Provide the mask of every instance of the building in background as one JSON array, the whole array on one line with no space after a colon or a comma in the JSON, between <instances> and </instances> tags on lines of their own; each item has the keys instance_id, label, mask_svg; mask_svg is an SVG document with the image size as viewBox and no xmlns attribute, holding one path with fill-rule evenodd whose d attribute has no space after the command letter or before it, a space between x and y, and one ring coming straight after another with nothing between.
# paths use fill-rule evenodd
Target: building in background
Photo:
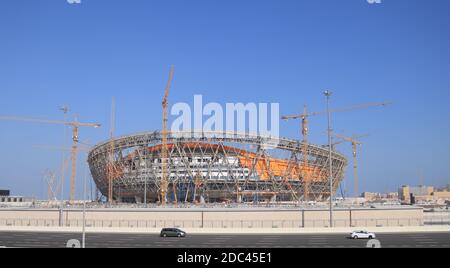
<instances>
[{"instance_id":1,"label":"building in background","mask_svg":"<svg viewBox=\"0 0 450 268\"><path fill-rule=\"evenodd\" d=\"M450 192L448 189L448 187L443 189L435 189L434 187L426 186L410 187L412 186L402 186L399 190L399 198L402 203L407 204L424 204L428 203L435 204L444 204L450 202Z\"/></svg>"},{"instance_id":2,"label":"building in background","mask_svg":"<svg viewBox=\"0 0 450 268\"><path fill-rule=\"evenodd\" d=\"M10 190L0 190L0 197L6 197L10 195Z\"/></svg>"},{"instance_id":3,"label":"building in background","mask_svg":"<svg viewBox=\"0 0 450 268\"><path fill-rule=\"evenodd\" d=\"M398 203L399 197L398 193L392 192L394 193L379 193L365 192L360 196L366 201L364 202L373 203Z\"/></svg>"},{"instance_id":4,"label":"building in background","mask_svg":"<svg viewBox=\"0 0 450 268\"><path fill-rule=\"evenodd\" d=\"M14 196L0 196L0 203L22 203L28 201L30 201L24 197Z\"/></svg>"},{"instance_id":5,"label":"building in background","mask_svg":"<svg viewBox=\"0 0 450 268\"><path fill-rule=\"evenodd\" d=\"M29 206L34 203L34 198L32 198L21 196L12 196L10 190L0 190L0 206L5 207L16 207Z\"/></svg>"}]
</instances>

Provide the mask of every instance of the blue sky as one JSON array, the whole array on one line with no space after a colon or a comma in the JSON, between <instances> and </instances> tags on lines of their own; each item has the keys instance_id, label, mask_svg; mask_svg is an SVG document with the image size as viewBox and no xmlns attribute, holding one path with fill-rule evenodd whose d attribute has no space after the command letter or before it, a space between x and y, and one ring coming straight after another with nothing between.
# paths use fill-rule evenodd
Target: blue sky
<instances>
[{"instance_id":1,"label":"blue sky","mask_svg":"<svg viewBox=\"0 0 450 268\"><path fill-rule=\"evenodd\" d=\"M161 100L170 64L176 64L176 73L170 101L193 103L193 94L203 94L206 102L279 102L282 114L298 113L306 102L312 110L324 110L325 101L322 93L324 89L333 89L332 106L337 107L377 101L394 101L393 106L335 115L333 121L335 131L348 135L370 133L360 151L361 191L395 191L401 184L418 184L421 169L427 184L442 185L450 182L449 148L450 108L448 101L450 94L450 3L446 0L383 0L381 4L371 5L365 0L139 0L82 0L81 4L68 4L66 0L2 0L0 6L0 115L38 116L62 119L58 107L66 103L84 121L104 123L104 127L98 130L82 129L80 139L96 143L106 139L108 135L111 97L117 97L117 135L161 129ZM58 126L0 122L0 188L9 188L16 194L43 196L46 192L41 177L46 168L58 170L61 160L60 152L36 149L35 145L62 145L63 129ZM325 144L326 117L318 117L311 120L311 142ZM281 136L299 138L299 124L281 122ZM339 146L340 151L350 156L350 145ZM81 155L79 174L82 174L85 156ZM351 171L346 184L351 192Z\"/></svg>"}]
</instances>

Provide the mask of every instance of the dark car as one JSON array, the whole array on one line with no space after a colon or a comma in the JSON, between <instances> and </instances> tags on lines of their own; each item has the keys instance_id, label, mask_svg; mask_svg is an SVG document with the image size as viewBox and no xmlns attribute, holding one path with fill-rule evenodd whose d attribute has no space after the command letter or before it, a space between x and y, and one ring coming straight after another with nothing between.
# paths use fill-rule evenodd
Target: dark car
<instances>
[{"instance_id":1,"label":"dark car","mask_svg":"<svg viewBox=\"0 0 450 268\"><path fill-rule=\"evenodd\" d=\"M161 230L160 237L186 237L186 232L183 231L179 229L175 228L165 228Z\"/></svg>"}]
</instances>

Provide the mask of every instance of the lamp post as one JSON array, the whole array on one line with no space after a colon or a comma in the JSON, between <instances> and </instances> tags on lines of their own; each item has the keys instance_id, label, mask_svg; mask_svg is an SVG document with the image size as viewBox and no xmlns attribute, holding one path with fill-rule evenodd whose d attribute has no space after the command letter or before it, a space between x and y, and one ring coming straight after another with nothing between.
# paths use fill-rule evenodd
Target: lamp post
<instances>
[{"instance_id":1,"label":"lamp post","mask_svg":"<svg viewBox=\"0 0 450 268\"><path fill-rule=\"evenodd\" d=\"M85 171L83 187L83 215L82 234L82 247L83 249L86 248L86 201L87 195L86 197L87 180L88 172L86 167Z\"/></svg>"},{"instance_id":2,"label":"lamp post","mask_svg":"<svg viewBox=\"0 0 450 268\"><path fill-rule=\"evenodd\" d=\"M330 202L329 206L330 214L330 228L333 228L333 177L332 156L332 138L331 119L331 115L329 107L329 100L332 95L332 93L330 90L326 90L324 93L327 99L327 104L328 124L328 134L329 154L329 177L330 197Z\"/></svg>"},{"instance_id":3,"label":"lamp post","mask_svg":"<svg viewBox=\"0 0 450 268\"><path fill-rule=\"evenodd\" d=\"M62 157L61 178L61 191L60 195L61 195L60 199L59 220L59 227L63 227L64 225L64 190L65 170L65 153L63 149L62 153ZM68 106L64 106L58 109L64 113L64 122L67 122L67 115L69 111L69 110ZM66 125L64 125L64 138L63 142L64 142L63 148L66 148L67 140L66 141L67 132Z\"/></svg>"}]
</instances>

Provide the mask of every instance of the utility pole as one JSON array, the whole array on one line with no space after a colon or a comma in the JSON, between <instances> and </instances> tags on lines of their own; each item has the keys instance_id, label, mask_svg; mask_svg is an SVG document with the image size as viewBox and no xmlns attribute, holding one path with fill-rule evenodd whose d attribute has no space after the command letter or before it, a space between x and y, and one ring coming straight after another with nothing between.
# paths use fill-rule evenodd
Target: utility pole
<instances>
[{"instance_id":1,"label":"utility pole","mask_svg":"<svg viewBox=\"0 0 450 268\"><path fill-rule=\"evenodd\" d=\"M86 246L86 196L87 180L87 176L88 172L87 171L87 167L86 167L84 176L83 191L83 217L82 236L82 248L84 249Z\"/></svg>"},{"instance_id":2,"label":"utility pole","mask_svg":"<svg viewBox=\"0 0 450 268\"><path fill-rule=\"evenodd\" d=\"M329 153L329 172L330 192L330 205L329 203L330 209L330 228L333 228L333 177L332 156L332 138L331 119L331 115L329 107L329 100L332 95L332 92L328 90L327 89L324 93L327 99L327 104L328 124L328 133Z\"/></svg>"},{"instance_id":3,"label":"utility pole","mask_svg":"<svg viewBox=\"0 0 450 268\"><path fill-rule=\"evenodd\" d=\"M65 153L63 149L62 153L62 157L61 178L61 200L60 205L59 226L63 228L64 222L64 211L63 213L64 205L64 191L65 171ZM69 109L70 108L66 105L60 108L60 109L64 114L64 123L68 122L67 121L67 116ZM67 144L67 129L65 124L63 125L64 129L64 133L63 142L64 143L63 147L66 148Z\"/></svg>"},{"instance_id":4,"label":"utility pole","mask_svg":"<svg viewBox=\"0 0 450 268\"><path fill-rule=\"evenodd\" d=\"M108 205L112 205L114 201L113 191L114 187L114 177L115 173L114 166L115 165L114 161L115 145L114 141L115 129L115 120L116 102L115 97L112 97L111 110L110 132L110 144L109 161L107 170L108 184Z\"/></svg>"}]
</instances>

